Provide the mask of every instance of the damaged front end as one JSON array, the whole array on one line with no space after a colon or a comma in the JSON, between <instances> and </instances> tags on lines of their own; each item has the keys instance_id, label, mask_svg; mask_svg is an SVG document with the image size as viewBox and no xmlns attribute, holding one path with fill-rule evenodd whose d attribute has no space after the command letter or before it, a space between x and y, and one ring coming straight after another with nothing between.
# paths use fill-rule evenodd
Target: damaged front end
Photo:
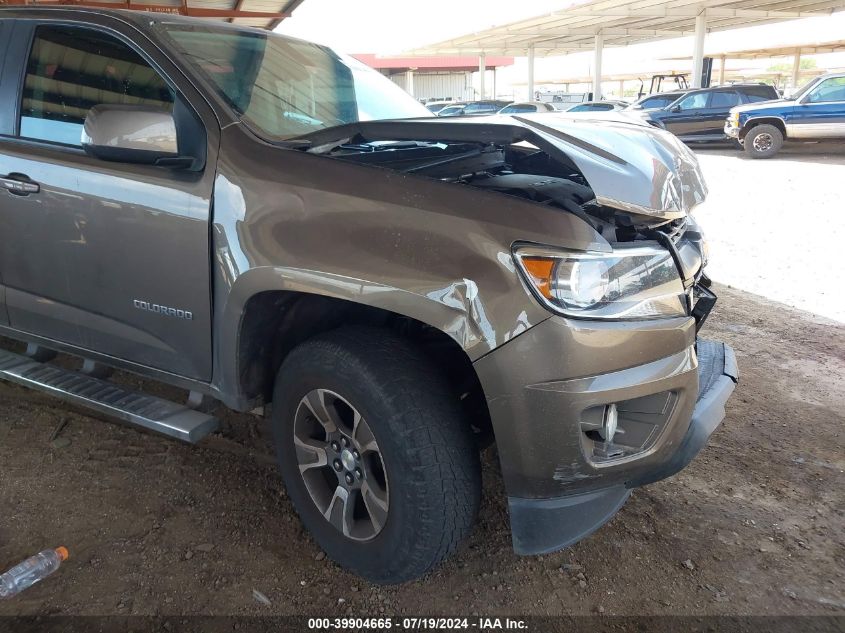
<instances>
[{"instance_id":1,"label":"damaged front end","mask_svg":"<svg viewBox=\"0 0 845 633\"><path fill-rule=\"evenodd\" d=\"M668 251L682 278L687 314L695 314L702 324L713 300L702 271L707 256L703 238L690 214L705 198L708 191L696 159L689 149L669 133L644 124L614 120L587 119L557 115L528 116L360 122L332 128L291 141L310 153L391 170L404 174L513 196L572 214L593 228L612 248L655 242ZM550 235L544 244L554 246L556 236Z\"/></svg>"},{"instance_id":2,"label":"damaged front end","mask_svg":"<svg viewBox=\"0 0 845 633\"><path fill-rule=\"evenodd\" d=\"M724 405L738 376L730 347L697 339L697 332L716 300L703 273L707 255L703 237L691 214L708 193L695 156L672 135L644 124L544 115L482 119L386 121L351 124L307 136L307 151L429 179L513 196L578 217L600 236L589 245L564 247L564 235L512 242L513 269L521 272L524 285L552 315L472 363L487 402L509 500L514 547L519 554L550 552L575 542L604 524L625 501L633 488L674 474L695 456L724 416Z\"/></svg>"},{"instance_id":3,"label":"damaged front end","mask_svg":"<svg viewBox=\"0 0 845 633\"><path fill-rule=\"evenodd\" d=\"M615 121L573 119L548 115L450 120L435 119L363 122L335 127L301 138L308 152L430 178L510 194L575 213L593 225L609 242L631 240L636 231L664 226L685 217L706 198L707 190L696 159L688 149L670 134L645 125Z\"/></svg>"}]
</instances>

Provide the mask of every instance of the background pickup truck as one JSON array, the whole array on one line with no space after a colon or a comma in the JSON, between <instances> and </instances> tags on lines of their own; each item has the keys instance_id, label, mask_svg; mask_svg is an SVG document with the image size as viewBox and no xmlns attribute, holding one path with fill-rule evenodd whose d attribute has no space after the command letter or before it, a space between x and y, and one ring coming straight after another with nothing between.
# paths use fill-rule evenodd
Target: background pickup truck
<instances>
[{"instance_id":1,"label":"background pickup truck","mask_svg":"<svg viewBox=\"0 0 845 633\"><path fill-rule=\"evenodd\" d=\"M384 76L324 46L238 26L142 12L32 7L0 10L0 333L16 343L0 352L0 377L193 443L215 431L217 401L235 410L268 412L287 493L306 527L329 557L375 583L397 583L421 576L455 550L473 527L481 496L479 448L495 442L508 498L514 548L523 555L553 551L582 539L610 519L636 487L670 476L691 461L723 418L738 372L729 346L697 337L715 300L704 271L708 251L693 213L708 193L697 159L675 136L641 122L602 122L541 114L438 118ZM115 367L184 389L180 403L133 391L108 378Z\"/></svg>"},{"instance_id":2,"label":"background pickup truck","mask_svg":"<svg viewBox=\"0 0 845 633\"><path fill-rule=\"evenodd\" d=\"M747 155L753 158L769 158L778 152L785 141L811 141L845 139L845 73L823 75L813 79L795 93L791 98L739 106L731 109L723 130L729 139L739 140Z\"/></svg>"}]
</instances>

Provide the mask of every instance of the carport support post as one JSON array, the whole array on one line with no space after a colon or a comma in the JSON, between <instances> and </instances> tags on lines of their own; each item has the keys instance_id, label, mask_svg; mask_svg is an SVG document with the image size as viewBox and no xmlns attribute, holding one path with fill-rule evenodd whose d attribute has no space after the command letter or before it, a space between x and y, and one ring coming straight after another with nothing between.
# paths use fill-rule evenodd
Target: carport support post
<instances>
[{"instance_id":1,"label":"carport support post","mask_svg":"<svg viewBox=\"0 0 845 633\"><path fill-rule=\"evenodd\" d=\"M706 30L706 15L703 9L701 13L696 16L695 23L694 45L693 58L693 71L692 84L693 88L702 88L702 75L704 59L704 45Z\"/></svg>"},{"instance_id":2,"label":"carport support post","mask_svg":"<svg viewBox=\"0 0 845 633\"><path fill-rule=\"evenodd\" d=\"M801 59L801 49L797 49L794 56L792 74L792 84L791 88L793 92L797 89L799 80L800 67Z\"/></svg>"},{"instance_id":3,"label":"carport support post","mask_svg":"<svg viewBox=\"0 0 845 633\"><path fill-rule=\"evenodd\" d=\"M602 89L602 64L603 42L603 36L600 32L595 35L594 65L593 72L593 100L600 100L602 97L601 93Z\"/></svg>"},{"instance_id":4,"label":"carport support post","mask_svg":"<svg viewBox=\"0 0 845 633\"><path fill-rule=\"evenodd\" d=\"M410 69L406 71L406 91L412 96L414 96L414 70Z\"/></svg>"},{"instance_id":5,"label":"carport support post","mask_svg":"<svg viewBox=\"0 0 845 633\"><path fill-rule=\"evenodd\" d=\"M486 55L483 51L479 56L479 64L480 86L480 100L485 99L486 93L485 77L486 75Z\"/></svg>"},{"instance_id":6,"label":"carport support post","mask_svg":"<svg viewBox=\"0 0 845 633\"><path fill-rule=\"evenodd\" d=\"M726 56L722 55L720 58L719 81L719 85L724 85L725 81L725 76Z\"/></svg>"},{"instance_id":7,"label":"carport support post","mask_svg":"<svg viewBox=\"0 0 845 633\"><path fill-rule=\"evenodd\" d=\"M528 101L535 101L535 53L534 44L531 44L528 48Z\"/></svg>"}]
</instances>

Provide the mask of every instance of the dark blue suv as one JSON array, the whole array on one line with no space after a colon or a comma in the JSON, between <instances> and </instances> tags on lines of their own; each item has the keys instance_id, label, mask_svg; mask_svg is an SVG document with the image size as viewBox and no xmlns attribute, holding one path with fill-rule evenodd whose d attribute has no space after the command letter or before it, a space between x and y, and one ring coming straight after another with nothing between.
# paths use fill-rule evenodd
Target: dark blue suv
<instances>
[{"instance_id":1,"label":"dark blue suv","mask_svg":"<svg viewBox=\"0 0 845 633\"><path fill-rule=\"evenodd\" d=\"M725 142L723 128L725 119L733 106L777 99L778 95L773 86L762 84L735 84L688 91L670 104L660 109L644 111L640 113L649 123L672 132L684 142Z\"/></svg>"},{"instance_id":2,"label":"dark blue suv","mask_svg":"<svg viewBox=\"0 0 845 633\"><path fill-rule=\"evenodd\" d=\"M728 137L739 141L748 155L753 158L768 158L776 153L786 140L811 141L845 139L845 73L823 75L810 81L790 98L762 103L743 105L732 108L723 130Z\"/></svg>"}]
</instances>

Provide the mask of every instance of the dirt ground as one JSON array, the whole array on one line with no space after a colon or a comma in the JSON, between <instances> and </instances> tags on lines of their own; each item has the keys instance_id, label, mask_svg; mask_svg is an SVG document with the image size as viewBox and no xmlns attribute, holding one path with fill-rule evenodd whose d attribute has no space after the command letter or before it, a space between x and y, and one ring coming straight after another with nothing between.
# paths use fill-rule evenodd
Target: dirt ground
<instances>
[{"instance_id":1,"label":"dirt ground","mask_svg":"<svg viewBox=\"0 0 845 633\"><path fill-rule=\"evenodd\" d=\"M616 518L585 541L556 554L521 559L512 553L502 481L493 452L485 453L484 498L477 528L458 555L424 579L398 587L373 587L327 561L296 518L274 465L270 444L259 418L222 412L224 431L196 448L93 417L48 397L0 382L0 570L48 546L67 545L72 555L58 573L13 600L0 604L0 614L181 615L429 615L732 614L845 614L845 417L845 325L737 289L716 285L720 300L702 335L730 342L736 352L742 380L728 406L727 417L698 458L677 477L636 490ZM123 374L121 381L141 386L138 378Z\"/></svg>"}]
</instances>

